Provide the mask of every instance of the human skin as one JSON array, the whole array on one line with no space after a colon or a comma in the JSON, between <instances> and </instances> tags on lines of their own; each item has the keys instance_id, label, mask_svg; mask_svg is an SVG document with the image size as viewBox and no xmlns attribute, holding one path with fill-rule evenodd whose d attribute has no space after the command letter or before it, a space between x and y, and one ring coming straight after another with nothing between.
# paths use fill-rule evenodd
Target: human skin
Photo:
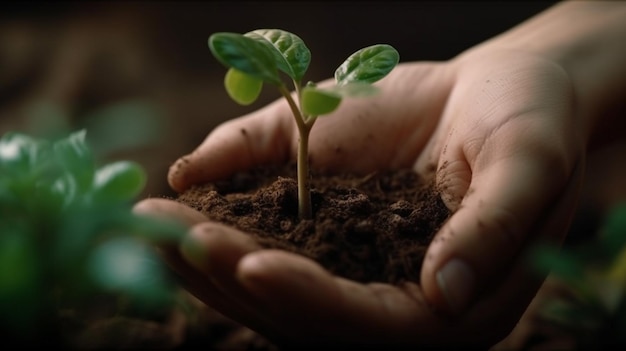
<instances>
[{"instance_id":1,"label":"human skin","mask_svg":"<svg viewBox=\"0 0 626 351\"><path fill-rule=\"evenodd\" d=\"M373 98L345 100L335 113L318 119L310 136L311 167L337 171L348 170L362 173L410 166L423 175L435 177L445 203L454 213L431 242L422 269L420 281L397 286L376 283L361 284L331 275L313 261L288 252L261 249L249 236L223 224L209 222L200 213L172 201L148 198L134 206L137 213L174 218L190 226L184 242L161 247L165 259L186 283L189 290L210 306L281 344L304 343L357 343L401 346L454 344L490 346L509 334L545 278L529 270L526 253L537 241L560 243L566 234L580 194L586 154L602 142L624 134L624 121L616 117L624 108L626 85L626 4L618 2L563 2L493 39L465 51L447 62L404 62L377 84L381 93ZM193 184L227 178L235 172L270 163L282 163L294 159L298 135L290 110L281 99L263 108L216 127L196 150L174 163L167 178L173 189L181 192Z\"/></svg>"}]
</instances>

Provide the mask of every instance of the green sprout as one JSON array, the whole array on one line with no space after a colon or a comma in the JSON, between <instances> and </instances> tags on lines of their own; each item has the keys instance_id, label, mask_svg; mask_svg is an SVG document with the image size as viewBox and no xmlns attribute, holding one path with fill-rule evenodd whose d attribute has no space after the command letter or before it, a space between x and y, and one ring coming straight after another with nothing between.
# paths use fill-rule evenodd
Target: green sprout
<instances>
[{"instance_id":1,"label":"green sprout","mask_svg":"<svg viewBox=\"0 0 626 351\"><path fill-rule=\"evenodd\" d=\"M318 116L328 114L336 110L343 98L374 95L378 89L371 84L386 76L399 63L399 54L391 45L379 44L366 47L350 55L334 72L335 86L321 88L311 81L303 85L303 78L310 64L311 53L301 38L294 34L280 29L260 29L243 34L227 32L214 33L209 38L208 42L210 50L217 60L229 68L224 79L225 88L230 97L236 102L242 105L248 105L254 102L260 94L264 82L275 86L287 101L295 119L299 134L299 141L297 153L297 173L299 216L303 219L312 219L312 210L309 185L308 142L311 130ZM295 101L280 72L291 79L296 97Z\"/></svg>"}]
</instances>

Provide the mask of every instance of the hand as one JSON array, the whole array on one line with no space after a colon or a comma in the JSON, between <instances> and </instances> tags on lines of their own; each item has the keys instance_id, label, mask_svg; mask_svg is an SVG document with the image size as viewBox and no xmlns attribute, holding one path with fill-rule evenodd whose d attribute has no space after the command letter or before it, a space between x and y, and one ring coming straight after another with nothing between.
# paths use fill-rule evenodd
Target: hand
<instances>
[{"instance_id":1,"label":"hand","mask_svg":"<svg viewBox=\"0 0 626 351\"><path fill-rule=\"evenodd\" d=\"M377 283L361 284L330 275L316 263L297 255L276 250L262 250L248 235L221 224L209 222L198 212L168 200L148 199L136 205L136 212L179 218L190 226L190 233L181 246L163 247L164 256L199 298L222 313L280 343L357 343L409 346L448 343L475 343L489 346L503 338L513 328L543 280L531 273L523 252L538 240L561 241L573 213L582 177L585 141L577 125L571 82L563 70L552 62L519 52L476 50L445 63L403 63L378 84L382 92L375 98L345 100L335 114L319 118L310 136L311 166L320 169L365 172L387 168L410 167L427 176L434 175L446 205L455 212L436 236L428 251L419 282L398 286ZM193 184L225 178L236 172L267 163L281 163L293 158L298 135L290 112L282 99L260 110L217 127L195 151L172 165L168 179L174 190L182 191Z\"/></svg>"}]
</instances>

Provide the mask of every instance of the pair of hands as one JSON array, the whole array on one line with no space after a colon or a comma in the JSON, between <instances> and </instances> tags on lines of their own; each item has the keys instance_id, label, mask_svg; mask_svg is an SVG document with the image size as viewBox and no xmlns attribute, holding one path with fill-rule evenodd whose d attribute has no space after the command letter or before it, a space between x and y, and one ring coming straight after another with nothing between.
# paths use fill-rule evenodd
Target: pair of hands
<instances>
[{"instance_id":1,"label":"pair of hands","mask_svg":"<svg viewBox=\"0 0 626 351\"><path fill-rule=\"evenodd\" d=\"M585 138L576 114L572 83L560 66L535 56L503 50L473 50L447 62L403 63L377 84L382 91L374 98L345 100L334 114L319 118L310 136L311 167L333 170L350 170L364 173L387 168L412 167L420 173L434 175L446 204L454 213L429 247L419 282L396 286L378 283L362 284L331 275L312 260L287 252L261 249L249 236L223 224L208 222L204 216L190 208L165 199L146 199L134 206L137 213L177 219L190 227L185 241L161 247L164 258L186 283L189 290L208 305L280 344L353 343L393 346L464 344L493 345L508 334L523 313L544 279L531 271L524 252L539 240L560 242L566 234L579 192L585 155ZM196 183L226 178L234 173L267 163L282 163L294 158L298 136L293 116L282 98L260 110L225 123L216 128L196 150L178 160L170 169L168 180L174 190L181 191Z\"/></svg>"}]
</instances>

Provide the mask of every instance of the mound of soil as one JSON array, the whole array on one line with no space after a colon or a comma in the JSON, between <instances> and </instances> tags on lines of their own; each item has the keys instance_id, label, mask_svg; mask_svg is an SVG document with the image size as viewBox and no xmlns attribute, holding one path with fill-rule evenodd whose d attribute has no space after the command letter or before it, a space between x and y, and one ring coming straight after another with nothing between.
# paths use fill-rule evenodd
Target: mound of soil
<instances>
[{"instance_id":1,"label":"mound of soil","mask_svg":"<svg viewBox=\"0 0 626 351\"><path fill-rule=\"evenodd\" d=\"M382 282L396 284L406 281L418 282L422 262L427 248L433 236L450 214L432 183L423 179L410 169L373 173L365 176L313 174L311 178L311 194L313 210L313 220L300 220L298 216L297 183L295 179L295 165L286 166L260 169L235 175L231 180L194 186L178 196L178 201L198 210L211 219L231 225L255 237L262 246L287 250L312 258L334 274L360 282Z\"/></svg>"}]
</instances>

